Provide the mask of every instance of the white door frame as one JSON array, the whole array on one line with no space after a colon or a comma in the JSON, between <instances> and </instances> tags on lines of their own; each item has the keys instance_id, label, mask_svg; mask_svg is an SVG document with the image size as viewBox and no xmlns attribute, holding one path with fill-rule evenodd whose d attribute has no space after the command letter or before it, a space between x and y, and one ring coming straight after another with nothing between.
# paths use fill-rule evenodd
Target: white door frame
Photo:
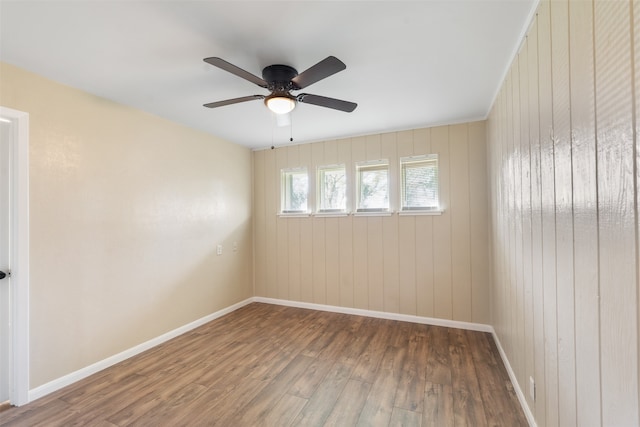
<instances>
[{"instance_id":1,"label":"white door frame","mask_svg":"<svg viewBox=\"0 0 640 427\"><path fill-rule=\"evenodd\" d=\"M11 302L12 318L11 357L10 400L11 405L21 406L29 402L29 246L29 165L28 161L29 147L29 114L23 112L0 106L0 119L8 120L15 124L14 128L11 165L12 182L11 219L12 246L10 250L12 258L11 273Z\"/></svg>"}]
</instances>

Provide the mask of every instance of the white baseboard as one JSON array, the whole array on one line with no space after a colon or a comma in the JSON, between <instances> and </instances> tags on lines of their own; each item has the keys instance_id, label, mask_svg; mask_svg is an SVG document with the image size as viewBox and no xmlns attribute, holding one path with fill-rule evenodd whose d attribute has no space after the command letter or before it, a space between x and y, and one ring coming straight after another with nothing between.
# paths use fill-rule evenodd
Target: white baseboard
<instances>
[{"instance_id":1,"label":"white baseboard","mask_svg":"<svg viewBox=\"0 0 640 427\"><path fill-rule=\"evenodd\" d=\"M353 308L334 306L303 302L260 297L253 297L253 301L271 304L310 309L363 316L402 321L439 326L485 332L493 332L493 328L489 325L483 324L451 320L410 315Z\"/></svg>"},{"instance_id":2,"label":"white baseboard","mask_svg":"<svg viewBox=\"0 0 640 427\"><path fill-rule=\"evenodd\" d=\"M524 412L530 427L537 427L534 416L529 407L524 394L518 382L514 372L505 353L498 337L496 333L492 327L492 334L502 360L506 368L511 381L513 385L519 401L522 408Z\"/></svg>"},{"instance_id":3,"label":"white baseboard","mask_svg":"<svg viewBox=\"0 0 640 427\"><path fill-rule=\"evenodd\" d=\"M175 329L143 343L117 354L37 387L29 391L29 402L33 401L69 385L136 355L209 322L223 316L248 304L254 301L252 297L228 307L215 312L183 326Z\"/></svg>"}]
</instances>

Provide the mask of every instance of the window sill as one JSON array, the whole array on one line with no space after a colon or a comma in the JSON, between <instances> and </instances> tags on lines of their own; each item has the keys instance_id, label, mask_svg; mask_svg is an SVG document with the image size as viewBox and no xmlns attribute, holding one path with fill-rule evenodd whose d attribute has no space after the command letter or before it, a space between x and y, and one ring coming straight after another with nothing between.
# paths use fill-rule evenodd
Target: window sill
<instances>
[{"instance_id":1,"label":"window sill","mask_svg":"<svg viewBox=\"0 0 640 427\"><path fill-rule=\"evenodd\" d=\"M345 217L349 216L349 213L345 211L340 211L342 212L318 212L313 215L315 217Z\"/></svg>"},{"instance_id":2,"label":"window sill","mask_svg":"<svg viewBox=\"0 0 640 427\"><path fill-rule=\"evenodd\" d=\"M311 213L307 212L297 212L283 213L281 212L276 215L279 217L310 217L311 215Z\"/></svg>"},{"instance_id":3,"label":"window sill","mask_svg":"<svg viewBox=\"0 0 640 427\"><path fill-rule=\"evenodd\" d=\"M360 212L355 212L351 215L356 216L366 217L385 216L389 216L393 215L393 211L362 211Z\"/></svg>"},{"instance_id":4,"label":"window sill","mask_svg":"<svg viewBox=\"0 0 640 427\"><path fill-rule=\"evenodd\" d=\"M446 211L442 210L403 210L405 211L400 211L397 213L401 216L414 216L418 215L437 216L441 215Z\"/></svg>"}]
</instances>

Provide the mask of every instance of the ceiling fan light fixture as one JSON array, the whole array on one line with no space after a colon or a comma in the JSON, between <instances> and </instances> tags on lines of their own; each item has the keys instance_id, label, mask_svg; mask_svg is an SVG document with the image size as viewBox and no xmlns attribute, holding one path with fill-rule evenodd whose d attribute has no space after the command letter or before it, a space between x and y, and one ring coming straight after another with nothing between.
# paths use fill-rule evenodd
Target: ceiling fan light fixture
<instances>
[{"instance_id":1,"label":"ceiling fan light fixture","mask_svg":"<svg viewBox=\"0 0 640 427\"><path fill-rule=\"evenodd\" d=\"M276 114L286 114L290 112L294 109L296 105L296 101L292 98L287 96L277 95L275 96L268 97L265 99L265 103L270 110Z\"/></svg>"}]
</instances>

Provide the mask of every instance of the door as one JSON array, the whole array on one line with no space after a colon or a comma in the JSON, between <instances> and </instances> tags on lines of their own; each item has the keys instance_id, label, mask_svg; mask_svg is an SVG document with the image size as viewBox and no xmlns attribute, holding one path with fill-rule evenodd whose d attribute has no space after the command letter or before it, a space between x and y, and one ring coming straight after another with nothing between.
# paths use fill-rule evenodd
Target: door
<instances>
[{"instance_id":1,"label":"door","mask_svg":"<svg viewBox=\"0 0 640 427\"><path fill-rule=\"evenodd\" d=\"M11 121L3 119L0 122L0 404L10 400L11 374L11 291L9 270L11 262L10 255L11 238L10 234L11 190L11 149L13 145L12 139L14 134Z\"/></svg>"}]
</instances>

